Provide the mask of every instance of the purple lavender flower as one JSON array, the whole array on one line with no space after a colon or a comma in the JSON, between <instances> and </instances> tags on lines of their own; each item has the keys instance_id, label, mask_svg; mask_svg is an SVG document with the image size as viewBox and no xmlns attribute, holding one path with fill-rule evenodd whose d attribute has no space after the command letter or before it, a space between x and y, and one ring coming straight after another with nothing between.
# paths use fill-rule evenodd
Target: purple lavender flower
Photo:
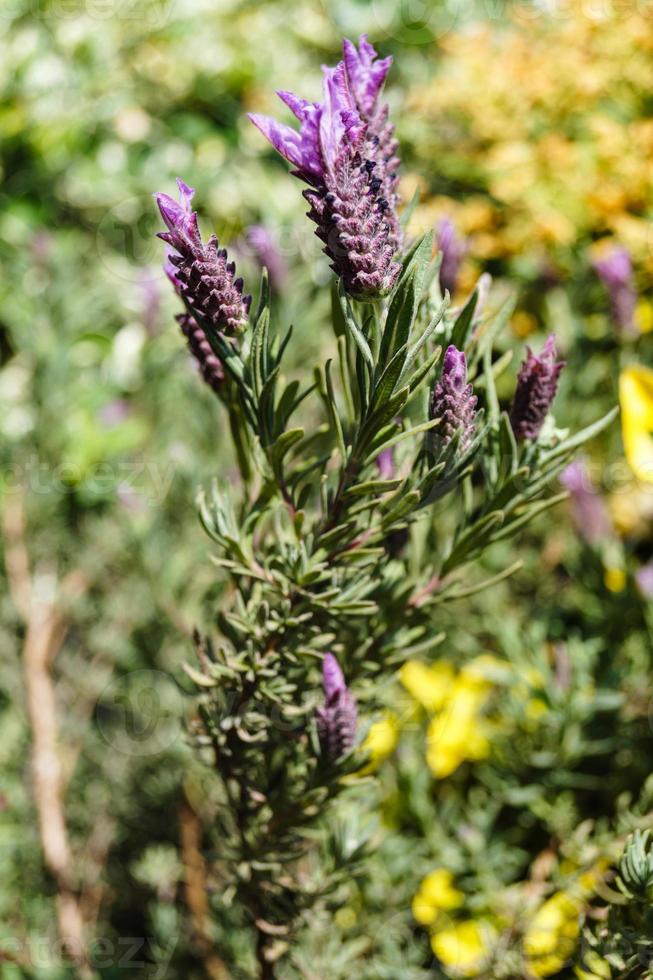
<instances>
[{"instance_id":1,"label":"purple lavender flower","mask_svg":"<svg viewBox=\"0 0 653 980\"><path fill-rule=\"evenodd\" d=\"M323 684L325 696L325 703L316 709L316 721L319 740L323 754L334 762L352 748L355 740L357 721L357 708L355 699L347 688L342 671L336 658L330 653L326 653L323 663Z\"/></svg>"},{"instance_id":2,"label":"purple lavender flower","mask_svg":"<svg viewBox=\"0 0 653 980\"><path fill-rule=\"evenodd\" d=\"M246 229L245 239L260 266L267 269L271 288L278 292L283 291L288 278L288 268L277 243L268 229L260 225L252 225Z\"/></svg>"},{"instance_id":3,"label":"purple lavender flower","mask_svg":"<svg viewBox=\"0 0 653 980\"><path fill-rule=\"evenodd\" d=\"M323 242L333 270L342 278L348 292L355 296L374 297L386 294L396 282L401 267L393 259L398 246L398 227L396 213L396 165L392 128L387 125L387 113L377 107L377 98L389 66L387 60L374 64L375 52L362 37L360 52L348 43L345 47L345 59L334 68L324 68L324 98L322 103L311 103L288 92L277 93L301 123L299 132L268 117L250 115L251 120L278 151L295 167L294 174L310 186L303 194L311 206L309 216L317 225L316 233Z\"/></svg>"},{"instance_id":4,"label":"purple lavender flower","mask_svg":"<svg viewBox=\"0 0 653 980\"><path fill-rule=\"evenodd\" d=\"M446 217L439 222L437 232L437 246L442 255L439 277L442 290L448 290L452 297L456 290L460 266L467 250L466 242L458 236L452 220Z\"/></svg>"},{"instance_id":5,"label":"purple lavender flower","mask_svg":"<svg viewBox=\"0 0 653 980\"><path fill-rule=\"evenodd\" d=\"M199 325L229 335L242 331L246 327L251 297L242 295L243 281L235 278L235 265L228 262L227 250L218 248L217 236L213 235L203 244L198 228L197 215L190 206L195 191L178 178L180 197L179 204L163 192L154 195L162 217L168 230L157 235L171 247L166 260L166 272L185 303L189 312Z\"/></svg>"},{"instance_id":6,"label":"purple lavender flower","mask_svg":"<svg viewBox=\"0 0 653 980\"><path fill-rule=\"evenodd\" d=\"M396 209L399 202L398 189L400 159L397 154L399 145L394 133L394 127L389 120L389 107L387 103L381 103L379 98L386 78L392 64L392 57L378 60L377 53L364 34L359 37L359 48L346 38L343 42L343 59L348 86L360 115L366 125L366 141L370 159L376 164L375 176L382 180L382 193L389 206L385 212L394 238L394 250L398 250L401 244L402 235Z\"/></svg>"},{"instance_id":7,"label":"purple lavender flower","mask_svg":"<svg viewBox=\"0 0 653 980\"><path fill-rule=\"evenodd\" d=\"M440 379L435 386L431 397L430 414L431 419L440 419L440 425L433 431L433 440L437 450L442 450L450 443L456 433L460 431L459 449L464 452L471 443L474 431L477 399L473 392L472 385L467 382L467 368L465 354L451 344L446 350Z\"/></svg>"},{"instance_id":8,"label":"purple lavender flower","mask_svg":"<svg viewBox=\"0 0 653 980\"><path fill-rule=\"evenodd\" d=\"M556 394L560 372L564 366L564 362L556 362L556 349L555 336L551 334L544 345L541 354L536 356L527 346L527 355L520 368L510 418L513 431L519 440L527 439L536 440Z\"/></svg>"},{"instance_id":9,"label":"purple lavender flower","mask_svg":"<svg viewBox=\"0 0 653 980\"><path fill-rule=\"evenodd\" d=\"M642 597L649 600L653 599L653 562L640 567L635 573L635 578L637 586Z\"/></svg>"},{"instance_id":10,"label":"purple lavender flower","mask_svg":"<svg viewBox=\"0 0 653 980\"><path fill-rule=\"evenodd\" d=\"M615 246L605 257L594 260L593 267L606 287L609 297L612 317L616 326L621 330L627 333L635 332L634 316L637 300L637 294L634 288L632 262L629 252L623 247Z\"/></svg>"},{"instance_id":11,"label":"purple lavender flower","mask_svg":"<svg viewBox=\"0 0 653 980\"><path fill-rule=\"evenodd\" d=\"M376 459L376 464L380 478L384 480L389 480L394 478L395 474L395 468L393 447L389 447L381 452Z\"/></svg>"},{"instance_id":12,"label":"purple lavender flower","mask_svg":"<svg viewBox=\"0 0 653 980\"><path fill-rule=\"evenodd\" d=\"M608 510L600 492L592 480L586 462L583 458L578 458L566 467L560 476L561 483L570 492L572 520L580 536L590 545L594 545L612 534L612 524Z\"/></svg>"}]
</instances>

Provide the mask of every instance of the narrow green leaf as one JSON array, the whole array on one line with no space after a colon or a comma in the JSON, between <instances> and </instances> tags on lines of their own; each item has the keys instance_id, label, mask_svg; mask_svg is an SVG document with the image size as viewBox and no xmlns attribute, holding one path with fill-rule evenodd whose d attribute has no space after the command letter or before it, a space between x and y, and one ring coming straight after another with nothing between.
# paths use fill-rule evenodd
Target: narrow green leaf
<instances>
[{"instance_id":1,"label":"narrow green leaf","mask_svg":"<svg viewBox=\"0 0 653 980\"><path fill-rule=\"evenodd\" d=\"M346 328L361 354L365 363L369 369L371 374L374 372L374 359L369 345L358 324L349 299L345 291L341 280L338 285L339 295L343 315Z\"/></svg>"},{"instance_id":2,"label":"narrow green leaf","mask_svg":"<svg viewBox=\"0 0 653 980\"><path fill-rule=\"evenodd\" d=\"M294 445L296 445L304 437L304 428L297 427L289 430L279 436L270 449L270 457L273 468L277 468L282 462L284 457Z\"/></svg>"},{"instance_id":3,"label":"narrow green leaf","mask_svg":"<svg viewBox=\"0 0 653 980\"><path fill-rule=\"evenodd\" d=\"M469 298L456 320L453 327L451 337L451 342L458 350L464 350L470 335L474 320L474 314L478 299L478 291L476 288Z\"/></svg>"},{"instance_id":4,"label":"narrow green leaf","mask_svg":"<svg viewBox=\"0 0 653 980\"><path fill-rule=\"evenodd\" d=\"M345 491L345 495L349 497L354 497L372 494L381 494L398 488L402 483L403 479L391 479L389 480L371 480L357 484L349 488Z\"/></svg>"}]
</instances>

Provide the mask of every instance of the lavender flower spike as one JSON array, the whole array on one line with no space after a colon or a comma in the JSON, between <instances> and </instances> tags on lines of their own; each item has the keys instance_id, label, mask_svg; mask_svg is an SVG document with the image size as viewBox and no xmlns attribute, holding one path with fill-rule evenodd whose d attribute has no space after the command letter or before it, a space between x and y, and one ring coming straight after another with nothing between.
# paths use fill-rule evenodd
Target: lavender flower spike
<instances>
[{"instance_id":1,"label":"lavender flower spike","mask_svg":"<svg viewBox=\"0 0 653 980\"><path fill-rule=\"evenodd\" d=\"M441 376L432 393L430 409L430 418L441 420L440 425L434 430L433 439L438 450L444 449L451 441L456 433L460 430L459 449L464 452L471 443L474 431L477 398L473 394L472 385L467 383L467 368L465 354L450 344L445 354Z\"/></svg>"},{"instance_id":2,"label":"lavender flower spike","mask_svg":"<svg viewBox=\"0 0 653 980\"><path fill-rule=\"evenodd\" d=\"M397 153L399 144L394 135L394 127L389 121L389 106L379 99L385 80L392 64L392 57L378 60L378 55L373 46L368 42L367 35L360 35L358 48L348 39L343 40L343 58L348 86L360 115L366 125L366 139L370 152L370 158L375 164L375 177L382 181L382 193L389 206L386 215L391 226L395 249L400 249L402 238L401 228L396 212L399 200L398 191L398 170L400 163Z\"/></svg>"},{"instance_id":3,"label":"lavender flower spike","mask_svg":"<svg viewBox=\"0 0 653 980\"><path fill-rule=\"evenodd\" d=\"M316 721L319 740L323 754L331 761L335 761L351 749L355 740L357 721L357 708L355 699L347 688L342 671L334 654L326 653L323 662L323 683L326 703L316 709Z\"/></svg>"},{"instance_id":4,"label":"lavender flower spike","mask_svg":"<svg viewBox=\"0 0 653 980\"><path fill-rule=\"evenodd\" d=\"M251 297L242 295L243 281L235 278L235 265L228 262L227 251L219 248L216 236L212 235L207 242L203 243L199 232L196 213L192 211L191 202L195 191L178 178L180 201L176 201L162 192L154 196L168 231L158 233L158 237L170 246L167 261L167 273L195 321L203 328L229 335L242 331L246 327Z\"/></svg>"},{"instance_id":5,"label":"lavender flower spike","mask_svg":"<svg viewBox=\"0 0 653 980\"><path fill-rule=\"evenodd\" d=\"M559 376L565 362L555 362L556 352L555 336L551 334L548 338L539 356L535 356L527 346L527 355L520 369L510 417L511 425L518 440L537 439L555 396L557 389Z\"/></svg>"},{"instance_id":6,"label":"lavender flower spike","mask_svg":"<svg viewBox=\"0 0 653 980\"><path fill-rule=\"evenodd\" d=\"M395 212L396 194L395 164L389 145L381 152L381 137L373 131L373 111L376 97L388 66L379 71L367 49L356 60L349 47L349 71L345 62L324 70L324 95L322 103L310 103L289 92L277 93L301 123L299 132L268 117L250 115L251 120L274 146L294 167L293 174L309 185L304 194L311 207L308 215L317 225L316 233L323 242L332 267L351 295L364 298L376 298L389 292L399 276L400 266L393 259L398 246L398 226Z\"/></svg>"},{"instance_id":7,"label":"lavender flower spike","mask_svg":"<svg viewBox=\"0 0 653 980\"><path fill-rule=\"evenodd\" d=\"M637 294L634 288L632 262L629 252L621 246L616 246L604 258L596 259L592 265L606 287L609 295L612 317L616 326L622 331L631 334L635 332L634 316L637 300Z\"/></svg>"}]
</instances>

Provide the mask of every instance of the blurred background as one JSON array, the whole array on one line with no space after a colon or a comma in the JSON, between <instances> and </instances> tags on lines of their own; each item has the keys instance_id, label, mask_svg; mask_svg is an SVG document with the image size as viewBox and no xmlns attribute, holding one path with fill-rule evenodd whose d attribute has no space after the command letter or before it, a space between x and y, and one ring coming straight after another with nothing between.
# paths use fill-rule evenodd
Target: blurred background
<instances>
[{"instance_id":1,"label":"blurred background","mask_svg":"<svg viewBox=\"0 0 653 980\"><path fill-rule=\"evenodd\" d=\"M215 230L252 289L263 263L272 270L277 317L296 324L295 363L318 358L330 337L326 328L329 270L305 216L300 187L246 119L246 111L278 112L275 88L318 98L321 63L337 61L342 37L366 32L382 54L395 56L387 93L401 143L403 200L420 191L410 233L435 227L449 254L453 298L463 298L483 271L492 274L491 307L514 301L498 346L515 354L502 394L509 396L523 345L538 347L553 329L568 365L555 409L558 426L586 425L622 398L622 418L564 479L571 499L516 541L497 545L488 573L520 557L525 567L513 580L446 608L442 656L426 676L412 665L388 694L388 714L374 729L381 780L367 818L379 838L374 879L352 887L330 914L337 930L313 929L287 975L327 978L363 977L521 976L524 961L494 947L507 928L527 935L529 916L584 868L604 860L623 815L650 810L651 648L653 469L653 291L653 11L647 3L506 4L499 0L399 3L389 0L251 0L6 0L0 12L0 496L4 557L0 573L0 976L4 978L77 976L56 940L63 914L94 939L91 976L224 977L215 949L238 942L211 911L219 884L210 863L211 777L198 766L182 729L193 708L181 665L192 658L192 627L210 624L221 586L195 513L194 496L217 474L234 470L223 416L196 374L173 319L178 307L163 275L152 191L173 192L176 175L195 187L202 227ZM446 690L466 705L449 727L450 763L430 765L425 747ZM39 788L29 753L54 718L60 773ZM528 963L532 976L575 975L561 953ZM65 834L38 822L49 807L65 815ZM453 875L468 898L451 900Z\"/></svg>"}]
</instances>

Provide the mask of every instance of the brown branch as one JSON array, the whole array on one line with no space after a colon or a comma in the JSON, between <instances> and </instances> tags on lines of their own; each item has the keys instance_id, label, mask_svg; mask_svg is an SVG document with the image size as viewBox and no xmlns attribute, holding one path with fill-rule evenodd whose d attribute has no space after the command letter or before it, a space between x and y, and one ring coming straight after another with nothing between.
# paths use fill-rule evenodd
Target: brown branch
<instances>
[{"instance_id":1,"label":"brown branch","mask_svg":"<svg viewBox=\"0 0 653 980\"><path fill-rule=\"evenodd\" d=\"M27 550L25 546L25 517L22 496L9 494L5 499L3 511L3 527L5 542L5 562L10 596L23 620L28 621L31 599L31 583Z\"/></svg>"},{"instance_id":2,"label":"brown branch","mask_svg":"<svg viewBox=\"0 0 653 980\"><path fill-rule=\"evenodd\" d=\"M26 625L23 653L24 677L28 718L32 734L32 783L44 860L57 885L57 918L59 935L65 950L77 967L79 977L93 977L84 935L84 924L76 890L63 803L63 775L58 749L58 726L54 686L50 668L65 636L67 625L63 606L83 593L88 585L80 572L72 572L57 590L51 577L41 574L31 578L25 538L25 517L22 497L16 495L7 501L3 514L3 528L6 542L5 557L10 591L14 602Z\"/></svg>"},{"instance_id":3,"label":"brown branch","mask_svg":"<svg viewBox=\"0 0 653 980\"><path fill-rule=\"evenodd\" d=\"M228 980L229 976L225 965L212 948L209 925L210 920L206 876L206 867L201 851L202 828L201 821L189 803L183 802L180 813L180 829L182 861L184 870L186 903L189 910L195 942L202 956L206 973L212 980Z\"/></svg>"}]
</instances>

